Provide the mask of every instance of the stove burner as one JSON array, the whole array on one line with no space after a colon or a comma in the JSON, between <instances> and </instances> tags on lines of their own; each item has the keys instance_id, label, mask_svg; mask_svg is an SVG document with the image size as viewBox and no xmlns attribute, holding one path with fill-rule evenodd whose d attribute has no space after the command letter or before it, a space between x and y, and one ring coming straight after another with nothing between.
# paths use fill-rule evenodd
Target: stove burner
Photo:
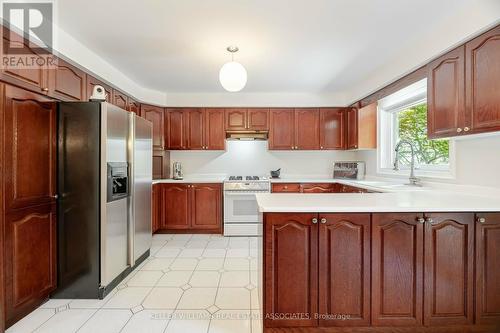
<instances>
[{"instance_id":1,"label":"stove burner","mask_svg":"<svg viewBox=\"0 0 500 333\"><path fill-rule=\"evenodd\" d=\"M231 176L230 175L229 180L241 180L244 178L241 176Z\"/></svg>"},{"instance_id":2,"label":"stove burner","mask_svg":"<svg viewBox=\"0 0 500 333\"><path fill-rule=\"evenodd\" d=\"M246 176L246 180L259 180L259 177L257 176Z\"/></svg>"}]
</instances>

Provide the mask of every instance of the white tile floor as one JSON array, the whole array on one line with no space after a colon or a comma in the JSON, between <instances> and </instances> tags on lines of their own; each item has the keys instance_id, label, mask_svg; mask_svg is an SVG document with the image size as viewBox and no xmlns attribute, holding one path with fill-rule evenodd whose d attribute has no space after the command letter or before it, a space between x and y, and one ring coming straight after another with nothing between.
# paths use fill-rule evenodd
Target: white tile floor
<instances>
[{"instance_id":1,"label":"white tile floor","mask_svg":"<svg viewBox=\"0 0 500 333\"><path fill-rule=\"evenodd\" d=\"M154 236L151 256L122 283L103 300L50 300L39 308L7 330L7 333L28 332L66 333L77 332L108 333L120 332L141 333L154 333L158 332L171 333L258 333L263 332L258 317L259 309L256 266L257 238L225 237L217 235L176 235L164 234Z\"/></svg>"}]
</instances>

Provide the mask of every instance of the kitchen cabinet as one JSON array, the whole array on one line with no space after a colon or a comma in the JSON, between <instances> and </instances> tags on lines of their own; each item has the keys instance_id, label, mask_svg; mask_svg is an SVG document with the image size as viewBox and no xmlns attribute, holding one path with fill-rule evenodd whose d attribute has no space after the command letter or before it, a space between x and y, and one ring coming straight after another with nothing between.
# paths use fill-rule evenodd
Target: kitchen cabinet
<instances>
[{"instance_id":1,"label":"kitchen cabinet","mask_svg":"<svg viewBox=\"0 0 500 333\"><path fill-rule=\"evenodd\" d=\"M85 72L59 58L55 66L55 68L48 69L48 94L52 97L65 101L86 101L86 76Z\"/></svg>"},{"instance_id":2,"label":"kitchen cabinet","mask_svg":"<svg viewBox=\"0 0 500 333\"><path fill-rule=\"evenodd\" d=\"M186 108L169 108L167 111L166 149L173 150L225 150L224 114L224 109Z\"/></svg>"},{"instance_id":3,"label":"kitchen cabinet","mask_svg":"<svg viewBox=\"0 0 500 333\"><path fill-rule=\"evenodd\" d=\"M55 236L56 216L56 189L55 185L56 173L56 103L49 98L15 87L1 84L0 89L2 101L0 111L0 116L4 122L3 143L3 151L8 158L2 161L3 174L2 195L3 207L2 213L4 240L2 247L5 254L3 288L5 295L5 319L8 327L44 302L56 285L56 260L55 256L56 242ZM26 244L36 244L36 252L33 247Z\"/></svg>"},{"instance_id":4,"label":"kitchen cabinet","mask_svg":"<svg viewBox=\"0 0 500 333\"><path fill-rule=\"evenodd\" d=\"M153 184L152 187L152 206L151 210L152 222L152 232L153 234L157 232L161 227L160 223L162 219L161 200L161 185L159 184Z\"/></svg>"},{"instance_id":5,"label":"kitchen cabinet","mask_svg":"<svg viewBox=\"0 0 500 333\"><path fill-rule=\"evenodd\" d=\"M160 149L154 149L152 155L152 175L153 179L157 179L168 178L170 177L170 152Z\"/></svg>"},{"instance_id":6,"label":"kitchen cabinet","mask_svg":"<svg viewBox=\"0 0 500 333\"><path fill-rule=\"evenodd\" d=\"M500 213L481 213L476 215L476 239L475 262L476 263L475 314L476 322L480 324L496 324L500 323L500 284L497 282L500 281Z\"/></svg>"},{"instance_id":7,"label":"kitchen cabinet","mask_svg":"<svg viewBox=\"0 0 500 333\"><path fill-rule=\"evenodd\" d=\"M423 224L418 222L417 218L423 218L421 214L409 213L381 213L372 215L372 242L371 273L372 282L371 295L371 322L373 326L422 326L423 289Z\"/></svg>"},{"instance_id":8,"label":"kitchen cabinet","mask_svg":"<svg viewBox=\"0 0 500 333\"><path fill-rule=\"evenodd\" d=\"M338 191L340 193L369 193L371 192L365 189L353 186L343 184L339 184Z\"/></svg>"},{"instance_id":9,"label":"kitchen cabinet","mask_svg":"<svg viewBox=\"0 0 500 333\"><path fill-rule=\"evenodd\" d=\"M128 112L128 96L125 94L115 89L113 89L112 92L113 93L112 98L112 104L119 107L124 110L127 110Z\"/></svg>"},{"instance_id":10,"label":"kitchen cabinet","mask_svg":"<svg viewBox=\"0 0 500 333\"><path fill-rule=\"evenodd\" d=\"M346 145L347 149L377 149L377 104L376 102L361 108L350 108L346 110L346 114L347 140Z\"/></svg>"},{"instance_id":11,"label":"kitchen cabinet","mask_svg":"<svg viewBox=\"0 0 500 333\"><path fill-rule=\"evenodd\" d=\"M141 117L142 117L152 122L153 128L153 149L159 150L163 150L165 145L164 128L164 109L161 107L150 105L145 104L141 104Z\"/></svg>"},{"instance_id":12,"label":"kitchen cabinet","mask_svg":"<svg viewBox=\"0 0 500 333\"><path fill-rule=\"evenodd\" d=\"M301 191L301 184L299 183L272 183L271 186L271 192L274 193L300 193Z\"/></svg>"},{"instance_id":13,"label":"kitchen cabinet","mask_svg":"<svg viewBox=\"0 0 500 333\"><path fill-rule=\"evenodd\" d=\"M370 191L360 188L352 186L335 183L272 183L271 190L274 193L369 193Z\"/></svg>"},{"instance_id":14,"label":"kitchen cabinet","mask_svg":"<svg viewBox=\"0 0 500 333\"><path fill-rule=\"evenodd\" d=\"M319 149L320 145L320 114L319 109L304 108L302 109L295 109L295 149L302 150L315 150Z\"/></svg>"},{"instance_id":15,"label":"kitchen cabinet","mask_svg":"<svg viewBox=\"0 0 500 333\"><path fill-rule=\"evenodd\" d=\"M270 114L269 146L269 150L291 150L295 149L295 116L294 109L271 109Z\"/></svg>"},{"instance_id":16,"label":"kitchen cabinet","mask_svg":"<svg viewBox=\"0 0 500 333\"><path fill-rule=\"evenodd\" d=\"M161 215L160 231L178 232L180 230L191 232L222 233L222 184L190 184L184 183L180 184L170 183L160 183L161 195Z\"/></svg>"},{"instance_id":17,"label":"kitchen cabinet","mask_svg":"<svg viewBox=\"0 0 500 333\"><path fill-rule=\"evenodd\" d=\"M430 138L439 138L453 136L459 134L464 130L469 131L469 127L465 126L465 98L464 94L465 76L465 50L464 46L460 46L435 60L427 65L428 86L427 90L428 118L428 134Z\"/></svg>"},{"instance_id":18,"label":"kitchen cabinet","mask_svg":"<svg viewBox=\"0 0 500 333\"><path fill-rule=\"evenodd\" d=\"M288 214L270 213L265 215L264 230L264 280L265 288L264 323L265 327L288 327L317 326L318 320L314 316L318 310L318 233L317 214ZM280 319L280 314L287 314L290 318ZM271 319L276 315L276 319Z\"/></svg>"},{"instance_id":19,"label":"kitchen cabinet","mask_svg":"<svg viewBox=\"0 0 500 333\"><path fill-rule=\"evenodd\" d=\"M230 109L225 109L225 127L226 131L265 131L269 129L269 109L263 108L264 109L256 108L247 109L241 108L234 108Z\"/></svg>"},{"instance_id":20,"label":"kitchen cabinet","mask_svg":"<svg viewBox=\"0 0 500 333\"><path fill-rule=\"evenodd\" d=\"M301 184L301 192L304 193L335 193L337 188L337 184L335 183L305 183Z\"/></svg>"},{"instance_id":21,"label":"kitchen cabinet","mask_svg":"<svg viewBox=\"0 0 500 333\"><path fill-rule=\"evenodd\" d=\"M473 273L474 243L474 217L472 213L433 213L425 215L424 240L424 325L429 326L458 325L472 324L473 316L473 295L474 277Z\"/></svg>"},{"instance_id":22,"label":"kitchen cabinet","mask_svg":"<svg viewBox=\"0 0 500 333\"><path fill-rule=\"evenodd\" d=\"M93 90L94 86L99 85L103 87L105 91L106 95L106 102L112 103L113 91L113 90L110 86L99 80L88 74L86 76L87 87L87 91L86 93L87 97L87 101L91 97Z\"/></svg>"},{"instance_id":23,"label":"kitchen cabinet","mask_svg":"<svg viewBox=\"0 0 500 333\"><path fill-rule=\"evenodd\" d=\"M132 112L139 116L140 114L140 103L129 97L128 100L127 111Z\"/></svg>"},{"instance_id":24,"label":"kitchen cabinet","mask_svg":"<svg viewBox=\"0 0 500 333\"><path fill-rule=\"evenodd\" d=\"M467 116L466 121L471 133L477 133L495 131L500 131L500 96L498 93L500 89L500 25L497 25L495 28L487 32L465 44L465 55L466 80L465 84L466 100L466 112Z\"/></svg>"},{"instance_id":25,"label":"kitchen cabinet","mask_svg":"<svg viewBox=\"0 0 500 333\"><path fill-rule=\"evenodd\" d=\"M346 108L320 108L320 150L340 150L345 149L345 129Z\"/></svg>"},{"instance_id":26,"label":"kitchen cabinet","mask_svg":"<svg viewBox=\"0 0 500 333\"><path fill-rule=\"evenodd\" d=\"M370 214L319 214L319 291L319 312L323 319L319 320L319 327L338 326L368 326L370 322L370 228ZM349 319L342 318L338 314L349 315Z\"/></svg>"}]
</instances>

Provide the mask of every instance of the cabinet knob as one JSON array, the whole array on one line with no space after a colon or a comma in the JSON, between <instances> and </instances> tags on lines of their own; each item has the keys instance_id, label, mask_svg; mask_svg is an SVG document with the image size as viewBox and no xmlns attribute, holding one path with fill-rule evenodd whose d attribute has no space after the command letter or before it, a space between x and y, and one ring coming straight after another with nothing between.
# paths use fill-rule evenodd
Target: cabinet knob
<instances>
[{"instance_id":1,"label":"cabinet knob","mask_svg":"<svg viewBox=\"0 0 500 333\"><path fill-rule=\"evenodd\" d=\"M477 218L477 221L480 223L485 223L486 221L487 220L483 217L479 217L481 218Z\"/></svg>"},{"instance_id":2,"label":"cabinet knob","mask_svg":"<svg viewBox=\"0 0 500 333\"><path fill-rule=\"evenodd\" d=\"M312 221L313 224L317 224L318 223L318 219L317 218L313 218Z\"/></svg>"},{"instance_id":3,"label":"cabinet knob","mask_svg":"<svg viewBox=\"0 0 500 333\"><path fill-rule=\"evenodd\" d=\"M323 149L323 146L320 146L320 149Z\"/></svg>"},{"instance_id":4,"label":"cabinet knob","mask_svg":"<svg viewBox=\"0 0 500 333\"><path fill-rule=\"evenodd\" d=\"M284 189L288 189L288 186L284 186Z\"/></svg>"},{"instance_id":5,"label":"cabinet knob","mask_svg":"<svg viewBox=\"0 0 500 333\"><path fill-rule=\"evenodd\" d=\"M428 223L433 223L433 219L429 217L428 218L427 217L425 221Z\"/></svg>"},{"instance_id":6,"label":"cabinet knob","mask_svg":"<svg viewBox=\"0 0 500 333\"><path fill-rule=\"evenodd\" d=\"M50 90L46 87L45 87L41 89L43 92L47 92Z\"/></svg>"},{"instance_id":7,"label":"cabinet knob","mask_svg":"<svg viewBox=\"0 0 500 333\"><path fill-rule=\"evenodd\" d=\"M467 132L471 129L468 127L464 127L463 131L464 130L466 132Z\"/></svg>"},{"instance_id":8,"label":"cabinet knob","mask_svg":"<svg viewBox=\"0 0 500 333\"><path fill-rule=\"evenodd\" d=\"M462 128L457 128L456 132L457 130L457 133L461 133L462 132Z\"/></svg>"},{"instance_id":9,"label":"cabinet knob","mask_svg":"<svg viewBox=\"0 0 500 333\"><path fill-rule=\"evenodd\" d=\"M325 218L321 218L320 222L323 224L327 223L327 219Z\"/></svg>"},{"instance_id":10,"label":"cabinet knob","mask_svg":"<svg viewBox=\"0 0 500 333\"><path fill-rule=\"evenodd\" d=\"M423 217L419 217L415 220L418 220L416 221L422 224L425 223L425 219Z\"/></svg>"},{"instance_id":11,"label":"cabinet knob","mask_svg":"<svg viewBox=\"0 0 500 333\"><path fill-rule=\"evenodd\" d=\"M58 195L56 194L51 197L54 199L58 199Z\"/></svg>"}]
</instances>

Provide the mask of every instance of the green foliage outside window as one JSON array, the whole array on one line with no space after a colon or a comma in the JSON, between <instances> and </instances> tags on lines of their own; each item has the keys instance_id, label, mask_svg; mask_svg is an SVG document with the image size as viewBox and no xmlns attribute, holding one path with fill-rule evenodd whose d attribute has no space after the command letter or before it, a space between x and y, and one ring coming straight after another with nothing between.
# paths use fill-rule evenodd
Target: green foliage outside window
<instances>
[{"instance_id":1,"label":"green foliage outside window","mask_svg":"<svg viewBox=\"0 0 500 333\"><path fill-rule=\"evenodd\" d=\"M416 165L445 165L449 164L449 140L429 140L427 137L427 104L423 103L406 109L397 113L398 131L399 139L405 139L413 142L417 152L416 157L418 161ZM409 147L403 146L400 151L401 162L405 165L409 165L411 158L411 153Z\"/></svg>"}]
</instances>

